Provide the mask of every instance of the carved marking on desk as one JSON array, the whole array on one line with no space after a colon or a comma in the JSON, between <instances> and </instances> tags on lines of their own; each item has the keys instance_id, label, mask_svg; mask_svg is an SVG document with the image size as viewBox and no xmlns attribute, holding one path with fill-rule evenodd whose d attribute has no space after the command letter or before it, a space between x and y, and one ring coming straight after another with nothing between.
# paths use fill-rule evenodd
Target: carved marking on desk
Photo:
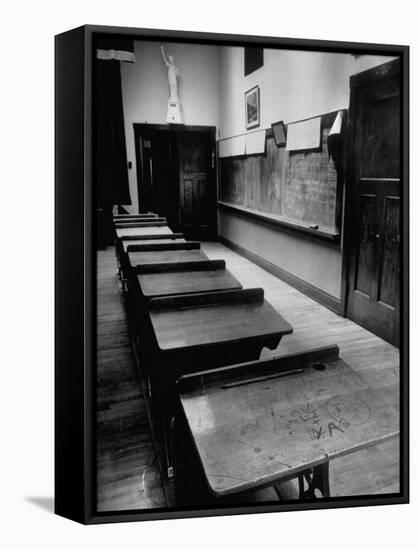
<instances>
[{"instance_id":1,"label":"carved marking on desk","mask_svg":"<svg viewBox=\"0 0 419 550\"><path fill-rule=\"evenodd\" d=\"M306 405L292 411L291 416L297 416L303 423L310 422L317 424L319 423L319 417L317 411L311 403L307 403Z\"/></svg>"},{"instance_id":2,"label":"carved marking on desk","mask_svg":"<svg viewBox=\"0 0 419 550\"><path fill-rule=\"evenodd\" d=\"M366 403L354 395L349 394L347 395L336 395L329 399L326 405L327 412L330 417L337 422L340 427L345 427L362 425L369 421L371 414L371 410L367 403Z\"/></svg>"},{"instance_id":3,"label":"carved marking on desk","mask_svg":"<svg viewBox=\"0 0 419 550\"><path fill-rule=\"evenodd\" d=\"M344 430L342 429L337 425L333 422L330 422L328 425L329 434L332 438L333 436L333 430L338 430L343 433L344 433Z\"/></svg>"},{"instance_id":4,"label":"carved marking on desk","mask_svg":"<svg viewBox=\"0 0 419 550\"><path fill-rule=\"evenodd\" d=\"M315 439L319 440L321 435L323 431L323 427L322 429L321 425L319 429L317 429L313 427L312 430L313 433L315 437ZM314 437L313 438L314 440Z\"/></svg>"}]
</instances>

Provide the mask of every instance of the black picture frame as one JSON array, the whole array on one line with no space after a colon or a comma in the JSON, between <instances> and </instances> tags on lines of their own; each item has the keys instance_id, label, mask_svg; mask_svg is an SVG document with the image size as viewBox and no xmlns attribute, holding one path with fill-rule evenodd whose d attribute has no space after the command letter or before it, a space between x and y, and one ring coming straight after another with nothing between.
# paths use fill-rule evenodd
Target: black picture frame
<instances>
[{"instance_id":1,"label":"black picture frame","mask_svg":"<svg viewBox=\"0 0 419 550\"><path fill-rule=\"evenodd\" d=\"M286 128L283 120L279 121L271 124L272 131L275 143L277 147L282 147L286 145Z\"/></svg>"},{"instance_id":2,"label":"black picture frame","mask_svg":"<svg viewBox=\"0 0 419 550\"><path fill-rule=\"evenodd\" d=\"M161 519L258 513L280 511L325 509L405 503L409 501L409 242L408 206L409 202L409 46L221 34L85 25L56 36L55 41L55 272L56 297L55 306L56 329L55 334L55 513L84 524L91 524ZM206 44L255 47L398 56L400 61L401 105L401 179L404 183L401 195L401 261L400 424L400 492L396 494L324 499L310 502L291 502L240 506L184 509L130 510L98 513L95 508L95 478L94 441L95 421L94 400L95 394L96 328L95 323L96 301L96 279L94 203L92 134L93 130L93 42L96 35L140 39L188 42L192 44Z\"/></svg>"},{"instance_id":3,"label":"black picture frame","mask_svg":"<svg viewBox=\"0 0 419 550\"><path fill-rule=\"evenodd\" d=\"M246 91L244 95L245 103L245 114L246 130L254 129L260 126L260 89L258 85L257 85Z\"/></svg>"}]
</instances>

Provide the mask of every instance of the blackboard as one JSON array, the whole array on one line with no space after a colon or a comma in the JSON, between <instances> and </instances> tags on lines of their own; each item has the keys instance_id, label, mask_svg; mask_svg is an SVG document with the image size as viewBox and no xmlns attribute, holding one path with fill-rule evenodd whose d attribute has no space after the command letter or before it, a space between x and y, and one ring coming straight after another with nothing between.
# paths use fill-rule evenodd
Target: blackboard
<instances>
[{"instance_id":1,"label":"blackboard","mask_svg":"<svg viewBox=\"0 0 419 550\"><path fill-rule=\"evenodd\" d=\"M338 112L333 112L321 116L321 144L318 150L292 152L276 146L272 133L267 133L266 154L220 159L220 185L219 200L223 203L267 215L300 226L314 229L317 225L319 231L334 234L339 234L341 205L341 174L340 163L328 155L327 138Z\"/></svg>"}]
</instances>

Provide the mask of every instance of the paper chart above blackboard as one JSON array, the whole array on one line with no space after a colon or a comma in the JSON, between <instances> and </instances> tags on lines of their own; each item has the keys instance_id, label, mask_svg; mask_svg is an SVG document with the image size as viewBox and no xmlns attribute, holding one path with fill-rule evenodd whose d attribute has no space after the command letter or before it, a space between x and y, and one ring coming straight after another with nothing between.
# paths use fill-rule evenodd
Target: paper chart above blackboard
<instances>
[{"instance_id":1,"label":"paper chart above blackboard","mask_svg":"<svg viewBox=\"0 0 419 550\"><path fill-rule=\"evenodd\" d=\"M305 150L316 149L320 147L321 139L321 117L317 117L294 123L288 124L287 129L286 149L289 151Z\"/></svg>"},{"instance_id":2,"label":"paper chart above blackboard","mask_svg":"<svg viewBox=\"0 0 419 550\"><path fill-rule=\"evenodd\" d=\"M252 132L235 136L225 139L219 140L219 158L225 158L239 156L258 154L263 154L265 151L266 130L260 130L262 131Z\"/></svg>"}]
</instances>

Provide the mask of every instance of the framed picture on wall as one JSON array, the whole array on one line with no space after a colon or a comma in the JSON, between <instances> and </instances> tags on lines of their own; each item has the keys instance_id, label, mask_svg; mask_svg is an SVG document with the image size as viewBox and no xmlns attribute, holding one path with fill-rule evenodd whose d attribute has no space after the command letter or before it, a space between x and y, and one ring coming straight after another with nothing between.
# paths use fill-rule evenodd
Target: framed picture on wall
<instances>
[{"instance_id":1,"label":"framed picture on wall","mask_svg":"<svg viewBox=\"0 0 419 550\"><path fill-rule=\"evenodd\" d=\"M56 258L55 513L83 523L97 523L402 503L409 501L408 468L408 47L235 36L86 25L56 36ZM243 75L243 50L251 45L267 54L254 75ZM260 87L250 85L250 78L263 88L264 113L261 120ZM293 148L285 146L293 125ZM307 140L315 135L317 148L307 147ZM243 91L246 129L243 133Z\"/></svg>"},{"instance_id":2,"label":"framed picture on wall","mask_svg":"<svg viewBox=\"0 0 419 550\"><path fill-rule=\"evenodd\" d=\"M245 107L246 129L250 129L258 127L260 124L260 90L259 86L256 86L245 92Z\"/></svg>"}]
</instances>

